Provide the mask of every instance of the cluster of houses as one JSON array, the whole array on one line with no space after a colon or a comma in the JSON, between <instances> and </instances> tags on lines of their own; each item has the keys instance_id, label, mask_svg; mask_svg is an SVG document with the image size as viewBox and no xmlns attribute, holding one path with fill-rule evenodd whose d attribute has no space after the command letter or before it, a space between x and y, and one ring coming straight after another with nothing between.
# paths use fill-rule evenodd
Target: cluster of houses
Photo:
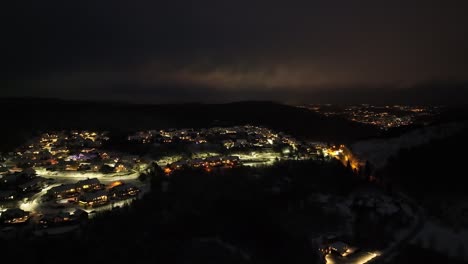
<instances>
[{"instance_id":1,"label":"cluster of houses","mask_svg":"<svg viewBox=\"0 0 468 264\"><path fill-rule=\"evenodd\" d=\"M107 204L113 200L123 200L135 197L139 194L140 189L131 183L125 183L121 181L116 181L107 186L103 184L96 178L90 178L78 181L75 183L55 186L49 189L43 199L34 202L42 204L48 208L47 210L36 210L31 207L22 207L23 201L19 200L19 193L24 192L34 184L17 183L20 178L22 182L28 179L27 183L35 181L42 178L35 176L32 169L27 169L20 173L14 174L16 181L13 181L13 177L2 178L2 184L10 184L8 186L15 186L17 189L5 190L0 191L2 200L0 206L4 206L8 209L0 209L0 237L16 237L24 230L33 230L33 235L41 235L62 234L78 230L82 225L87 223L89 216L85 210ZM1 185L2 189L6 185ZM26 198L31 196L23 196Z\"/></svg>"},{"instance_id":2,"label":"cluster of houses","mask_svg":"<svg viewBox=\"0 0 468 264\"><path fill-rule=\"evenodd\" d=\"M211 170L213 168L220 168L218 167L230 168L235 167L241 164L240 160L238 156L213 156L204 159L200 158L193 159L189 160L181 160L168 165L165 167L164 171L168 174L175 170L179 170L185 168L203 168L207 170Z\"/></svg>"},{"instance_id":3,"label":"cluster of houses","mask_svg":"<svg viewBox=\"0 0 468 264\"><path fill-rule=\"evenodd\" d=\"M0 173L30 167L41 167L51 171L84 171L112 173L125 172L134 169L140 162L140 157L131 155L124 155L120 153L107 152L100 150L104 143L109 140L107 133L101 133L85 131L72 131L70 132L48 133L44 134L37 138L20 147L14 152L9 153L7 158L11 161L10 166L0 165Z\"/></svg>"},{"instance_id":4,"label":"cluster of houses","mask_svg":"<svg viewBox=\"0 0 468 264\"><path fill-rule=\"evenodd\" d=\"M326 235L319 237L317 242L319 243L319 250L324 256L330 254L334 254L338 256L345 257L346 257L356 252L359 248L351 246L350 245L342 241L339 237L339 236L332 234L328 234L330 235Z\"/></svg>"},{"instance_id":5,"label":"cluster of houses","mask_svg":"<svg viewBox=\"0 0 468 264\"><path fill-rule=\"evenodd\" d=\"M52 188L48 191L47 196L52 199L59 200L65 200L71 203L77 203L85 207L93 207L106 204L112 199L125 199L135 197L141 190L132 184L119 181L114 183L109 186L106 186L100 182L97 178L92 178L90 179L82 180L72 184L63 184Z\"/></svg>"},{"instance_id":6,"label":"cluster of houses","mask_svg":"<svg viewBox=\"0 0 468 264\"><path fill-rule=\"evenodd\" d=\"M4 202L13 201L17 200L23 197L27 194L33 192L37 192L49 184L49 180L43 177L37 176L36 171L32 168L28 168L21 171L9 172L0 175L0 202Z\"/></svg>"},{"instance_id":7,"label":"cluster of houses","mask_svg":"<svg viewBox=\"0 0 468 264\"><path fill-rule=\"evenodd\" d=\"M139 131L128 136L128 141L132 143L149 144L153 144L157 146L183 143L187 146L196 150L204 146L203 148L214 150L215 152L256 150L263 151L281 152L289 158L306 159L315 159L327 154L328 145L320 142L313 142L299 141L293 137L282 132L276 132L264 127L246 125L244 126L222 127L217 127L197 129L190 128L182 129L150 130L144 131Z\"/></svg>"},{"instance_id":8,"label":"cluster of houses","mask_svg":"<svg viewBox=\"0 0 468 264\"><path fill-rule=\"evenodd\" d=\"M24 211L18 208L11 208L1 213L0 218L0 223L3 224L19 224L24 223L29 220L30 216L30 212Z\"/></svg>"},{"instance_id":9,"label":"cluster of houses","mask_svg":"<svg viewBox=\"0 0 468 264\"><path fill-rule=\"evenodd\" d=\"M17 208L10 208L0 214L0 238L9 239L29 236L31 234L35 236L46 236L63 235L78 231L82 227L88 223L89 216L87 212L79 208L69 208L71 209L52 213L40 214L33 214L30 212Z\"/></svg>"},{"instance_id":10,"label":"cluster of houses","mask_svg":"<svg viewBox=\"0 0 468 264\"><path fill-rule=\"evenodd\" d=\"M39 215L37 224L38 223L41 227L45 228L71 224L81 223L88 219L88 212L78 208L74 208L69 211L62 211L54 213L48 213L43 215ZM1 213L0 218L0 223L3 225L16 225L25 223L31 219L31 213L18 208L10 208Z\"/></svg>"},{"instance_id":11,"label":"cluster of houses","mask_svg":"<svg viewBox=\"0 0 468 264\"><path fill-rule=\"evenodd\" d=\"M270 147L277 144L285 144L294 145L298 143L294 138L282 133L275 133L269 129L262 127L244 125L246 126L222 127L218 127L198 129L189 128L185 129L172 129L160 130L140 131L128 136L128 140L132 142L145 143L158 143L162 144L186 142L198 144L207 143L221 146L227 149L235 148L256 147Z\"/></svg>"},{"instance_id":12,"label":"cluster of houses","mask_svg":"<svg viewBox=\"0 0 468 264\"><path fill-rule=\"evenodd\" d=\"M64 226L69 225L82 224L87 222L89 216L87 212L79 208L75 208L70 211L62 211L55 213L50 213L42 215L38 222L39 226L43 228L50 228Z\"/></svg>"}]
</instances>

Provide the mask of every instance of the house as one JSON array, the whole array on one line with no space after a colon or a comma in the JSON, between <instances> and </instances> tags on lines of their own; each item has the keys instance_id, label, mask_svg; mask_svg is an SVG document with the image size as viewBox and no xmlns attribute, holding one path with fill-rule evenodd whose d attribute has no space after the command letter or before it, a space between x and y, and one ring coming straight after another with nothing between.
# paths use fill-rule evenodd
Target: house
<instances>
[{"instance_id":1,"label":"house","mask_svg":"<svg viewBox=\"0 0 468 264\"><path fill-rule=\"evenodd\" d=\"M83 223L81 222L88 220L88 213L85 211L81 209L77 208L77 209L71 212L62 211L57 213L47 214L44 215L39 221L39 225L40 225L44 228L54 227L58 226L71 225L79 223Z\"/></svg>"},{"instance_id":2,"label":"house","mask_svg":"<svg viewBox=\"0 0 468 264\"><path fill-rule=\"evenodd\" d=\"M69 213L65 212L62 211L62 212L50 214L46 214L39 220L39 224L43 227L45 228L49 227L54 226L65 224L71 220L70 215Z\"/></svg>"},{"instance_id":3,"label":"house","mask_svg":"<svg viewBox=\"0 0 468 264\"><path fill-rule=\"evenodd\" d=\"M225 156L227 157L223 157L223 163L226 164L236 165L237 164L240 162L240 158L237 156Z\"/></svg>"},{"instance_id":4,"label":"house","mask_svg":"<svg viewBox=\"0 0 468 264\"><path fill-rule=\"evenodd\" d=\"M128 170L127 166L123 163L121 162L119 162L115 164L114 168L114 172L118 173L120 172L124 172L128 171Z\"/></svg>"},{"instance_id":5,"label":"house","mask_svg":"<svg viewBox=\"0 0 468 264\"><path fill-rule=\"evenodd\" d=\"M186 166L187 164L187 162L185 161L177 161L179 162L175 162L170 165L170 168L174 170L176 169L180 169Z\"/></svg>"},{"instance_id":6,"label":"house","mask_svg":"<svg viewBox=\"0 0 468 264\"><path fill-rule=\"evenodd\" d=\"M90 163L82 163L84 162L80 163L78 169L76 170L81 171L90 171L92 169Z\"/></svg>"},{"instance_id":7,"label":"house","mask_svg":"<svg viewBox=\"0 0 468 264\"><path fill-rule=\"evenodd\" d=\"M221 141L221 143L226 149L230 149L230 148L234 147L234 142L230 139L226 140Z\"/></svg>"},{"instance_id":8,"label":"house","mask_svg":"<svg viewBox=\"0 0 468 264\"><path fill-rule=\"evenodd\" d=\"M19 185L18 184L18 189L22 192L26 192L37 191L41 190L44 185L46 181L46 179L42 177L36 177L31 180L23 184Z\"/></svg>"},{"instance_id":9,"label":"house","mask_svg":"<svg viewBox=\"0 0 468 264\"><path fill-rule=\"evenodd\" d=\"M74 197L78 195L78 193L79 193L75 184L62 184L62 185L51 188L48 192L48 196L49 195L55 198L65 198Z\"/></svg>"},{"instance_id":10,"label":"house","mask_svg":"<svg viewBox=\"0 0 468 264\"><path fill-rule=\"evenodd\" d=\"M121 199L130 197L135 196L140 192L139 188L138 188L132 184L121 184L110 189L109 194L110 197L117 199Z\"/></svg>"},{"instance_id":11,"label":"house","mask_svg":"<svg viewBox=\"0 0 468 264\"><path fill-rule=\"evenodd\" d=\"M21 210L22 209L16 208L11 208L13 209L8 209L1 214L0 218L0 222L4 224L17 224L26 222L29 218L30 217L29 212Z\"/></svg>"},{"instance_id":12,"label":"house","mask_svg":"<svg viewBox=\"0 0 468 264\"><path fill-rule=\"evenodd\" d=\"M80 205L84 206L88 206L90 207L102 205L107 203L109 199L108 193L104 190L101 190L96 192L90 193L86 193L82 194L79 198L79 201Z\"/></svg>"},{"instance_id":13,"label":"house","mask_svg":"<svg viewBox=\"0 0 468 264\"><path fill-rule=\"evenodd\" d=\"M0 191L0 201L9 201L14 200L17 196L16 192L11 190L8 190L4 191Z\"/></svg>"},{"instance_id":14,"label":"house","mask_svg":"<svg viewBox=\"0 0 468 264\"><path fill-rule=\"evenodd\" d=\"M207 165L209 165L213 167L216 166L218 166L222 164L222 158L219 156L212 156L214 157L209 157L204 160L209 164Z\"/></svg>"},{"instance_id":15,"label":"house","mask_svg":"<svg viewBox=\"0 0 468 264\"><path fill-rule=\"evenodd\" d=\"M196 159L192 159L190 162L191 166L196 168L200 167L205 166L205 161L203 159L199 158L194 158Z\"/></svg>"},{"instance_id":16,"label":"house","mask_svg":"<svg viewBox=\"0 0 468 264\"><path fill-rule=\"evenodd\" d=\"M329 245L330 252L332 253L336 253L344 257L351 253L351 249L346 243L339 241L338 241Z\"/></svg>"},{"instance_id":17,"label":"house","mask_svg":"<svg viewBox=\"0 0 468 264\"><path fill-rule=\"evenodd\" d=\"M76 184L77 191L90 191L99 190L103 188L103 186L97 178L87 178L89 179L78 181Z\"/></svg>"}]
</instances>

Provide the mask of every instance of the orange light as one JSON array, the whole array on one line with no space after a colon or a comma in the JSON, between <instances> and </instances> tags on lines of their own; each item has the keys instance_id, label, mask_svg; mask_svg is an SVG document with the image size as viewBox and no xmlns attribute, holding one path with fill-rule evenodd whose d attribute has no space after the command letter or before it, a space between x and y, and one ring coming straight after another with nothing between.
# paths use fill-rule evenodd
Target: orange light
<instances>
[{"instance_id":1,"label":"orange light","mask_svg":"<svg viewBox=\"0 0 468 264\"><path fill-rule=\"evenodd\" d=\"M110 184L110 188L112 188L123 184L123 182L119 181L114 181L116 182L113 182Z\"/></svg>"},{"instance_id":2,"label":"orange light","mask_svg":"<svg viewBox=\"0 0 468 264\"><path fill-rule=\"evenodd\" d=\"M167 174L169 174L173 171L171 169L167 167L167 168L164 169L164 173Z\"/></svg>"}]
</instances>

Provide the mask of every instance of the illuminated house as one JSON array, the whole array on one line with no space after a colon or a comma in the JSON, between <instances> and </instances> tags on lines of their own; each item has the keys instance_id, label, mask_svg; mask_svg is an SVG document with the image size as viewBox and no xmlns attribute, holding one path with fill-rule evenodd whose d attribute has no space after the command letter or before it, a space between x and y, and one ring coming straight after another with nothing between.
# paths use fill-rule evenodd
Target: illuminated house
<instances>
[{"instance_id":1,"label":"illuminated house","mask_svg":"<svg viewBox=\"0 0 468 264\"><path fill-rule=\"evenodd\" d=\"M79 193L75 184L62 184L62 185L51 188L48 192L48 195L53 196L51 197L62 199L60 198L65 198L76 197Z\"/></svg>"},{"instance_id":2,"label":"illuminated house","mask_svg":"<svg viewBox=\"0 0 468 264\"><path fill-rule=\"evenodd\" d=\"M125 164L118 162L120 163L116 163L114 167L114 171L118 173L119 172L126 172L128 170L126 166L125 165Z\"/></svg>"},{"instance_id":3,"label":"illuminated house","mask_svg":"<svg viewBox=\"0 0 468 264\"><path fill-rule=\"evenodd\" d=\"M196 168L200 167L205 166L205 162L204 160L200 158L195 158L197 159L192 159L190 162L191 166L195 167Z\"/></svg>"},{"instance_id":4,"label":"illuminated house","mask_svg":"<svg viewBox=\"0 0 468 264\"><path fill-rule=\"evenodd\" d=\"M70 215L68 212L58 212L60 213L50 214L46 214L39 220L39 224L43 227L48 227L60 225L64 224L71 220Z\"/></svg>"},{"instance_id":5,"label":"illuminated house","mask_svg":"<svg viewBox=\"0 0 468 264\"><path fill-rule=\"evenodd\" d=\"M68 161L65 165L65 170L68 171L77 171L79 167L79 164L76 162L72 161Z\"/></svg>"},{"instance_id":6,"label":"illuminated house","mask_svg":"<svg viewBox=\"0 0 468 264\"><path fill-rule=\"evenodd\" d=\"M79 198L79 204L84 206L88 206L90 207L102 205L107 203L109 199L109 195L108 197L107 191L103 190L92 193L86 193L82 194Z\"/></svg>"},{"instance_id":7,"label":"illuminated house","mask_svg":"<svg viewBox=\"0 0 468 264\"><path fill-rule=\"evenodd\" d=\"M346 243L339 241L338 241L329 245L329 249L331 253L336 253L344 257L350 254L351 253L351 249Z\"/></svg>"},{"instance_id":8,"label":"illuminated house","mask_svg":"<svg viewBox=\"0 0 468 264\"><path fill-rule=\"evenodd\" d=\"M78 167L77 171L87 171L91 170L91 166L90 163L85 162L81 162Z\"/></svg>"},{"instance_id":9,"label":"illuminated house","mask_svg":"<svg viewBox=\"0 0 468 264\"><path fill-rule=\"evenodd\" d=\"M220 156L214 156L212 157L206 158L206 160L205 160L209 166L213 166L212 167L221 165L222 164L222 160Z\"/></svg>"},{"instance_id":10,"label":"illuminated house","mask_svg":"<svg viewBox=\"0 0 468 264\"><path fill-rule=\"evenodd\" d=\"M171 169L175 170L176 169L180 169L186 166L187 164L187 162L185 161L177 161L179 162L175 162L170 165Z\"/></svg>"},{"instance_id":11,"label":"illuminated house","mask_svg":"<svg viewBox=\"0 0 468 264\"><path fill-rule=\"evenodd\" d=\"M14 208L12 209L8 209L0 215L0 222L6 224L17 224L26 222L29 218L30 217L29 212L24 211L18 208Z\"/></svg>"},{"instance_id":12,"label":"illuminated house","mask_svg":"<svg viewBox=\"0 0 468 264\"><path fill-rule=\"evenodd\" d=\"M76 185L76 189L79 191L90 191L99 190L103 188L103 186L97 178L89 178L91 179L82 180L77 182Z\"/></svg>"},{"instance_id":13,"label":"illuminated house","mask_svg":"<svg viewBox=\"0 0 468 264\"><path fill-rule=\"evenodd\" d=\"M234 165L239 163L240 162L240 158L237 156L227 156L222 158L224 164L230 164Z\"/></svg>"},{"instance_id":14,"label":"illuminated house","mask_svg":"<svg viewBox=\"0 0 468 264\"><path fill-rule=\"evenodd\" d=\"M227 149L229 149L233 147L234 147L234 142L232 140L228 139L229 140L224 140L221 142L223 146Z\"/></svg>"},{"instance_id":15,"label":"illuminated house","mask_svg":"<svg viewBox=\"0 0 468 264\"><path fill-rule=\"evenodd\" d=\"M14 200L16 196L17 196L15 191L8 190L6 191L0 191L0 201L9 201Z\"/></svg>"},{"instance_id":16,"label":"illuminated house","mask_svg":"<svg viewBox=\"0 0 468 264\"><path fill-rule=\"evenodd\" d=\"M127 198L135 196L140 192L139 188L138 188L132 184L123 184L114 187L110 189L109 194L109 196L116 199L120 199Z\"/></svg>"},{"instance_id":17,"label":"illuminated house","mask_svg":"<svg viewBox=\"0 0 468 264\"><path fill-rule=\"evenodd\" d=\"M110 155L109 154L104 152L105 153L100 153L100 157L103 161L104 160L110 159Z\"/></svg>"}]
</instances>

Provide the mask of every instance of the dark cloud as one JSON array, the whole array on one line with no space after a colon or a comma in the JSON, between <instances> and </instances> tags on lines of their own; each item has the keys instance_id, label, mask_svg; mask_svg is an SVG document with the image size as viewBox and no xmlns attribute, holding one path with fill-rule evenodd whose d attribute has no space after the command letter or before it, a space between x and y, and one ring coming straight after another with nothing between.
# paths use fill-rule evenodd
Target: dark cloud
<instances>
[{"instance_id":1,"label":"dark cloud","mask_svg":"<svg viewBox=\"0 0 468 264\"><path fill-rule=\"evenodd\" d=\"M377 99L378 94L434 80L446 80L459 83L468 80L468 5L461 1L369 1L199 1L146 1L102 0L96 1L15 1L4 7L2 16L5 20L3 59L4 68L2 80L6 96L21 95L113 99L126 100L129 96L132 100L179 101L211 100L215 101L270 98L285 100L324 98L316 95L329 93L336 100L345 93L349 99L359 100L365 90L369 100Z\"/></svg>"}]
</instances>

